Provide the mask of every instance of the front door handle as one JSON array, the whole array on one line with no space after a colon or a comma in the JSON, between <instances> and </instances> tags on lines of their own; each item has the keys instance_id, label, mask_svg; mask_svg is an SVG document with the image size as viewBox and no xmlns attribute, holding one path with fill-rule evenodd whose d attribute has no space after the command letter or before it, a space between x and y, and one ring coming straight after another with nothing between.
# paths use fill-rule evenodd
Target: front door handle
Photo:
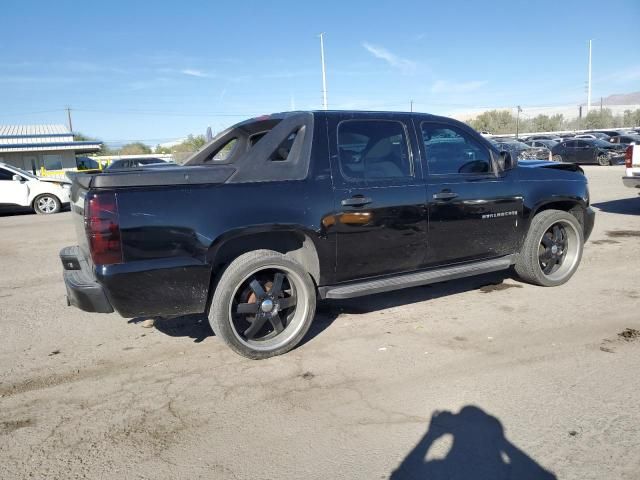
<instances>
[{"instance_id":1,"label":"front door handle","mask_svg":"<svg viewBox=\"0 0 640 480\"><path fill-rule=\"evenodd\" d=\"M372 199L368 197L360 196L355 196L350 198L341 200L341 204L344 206L351 206L355 207L362 206L372 203Z\"/></svg>"},{"instance_id":2,"label":"front door handle","mask_svg":"<svg viewBox=\"0 0 640 480\"><path fill-rule=\"evenodd\" d=\"M457 193L448 191L444 191L439 193L433 194L433 198L437 200L449 200L457 197L458 195Z\"/></svg>"}]
</instances>

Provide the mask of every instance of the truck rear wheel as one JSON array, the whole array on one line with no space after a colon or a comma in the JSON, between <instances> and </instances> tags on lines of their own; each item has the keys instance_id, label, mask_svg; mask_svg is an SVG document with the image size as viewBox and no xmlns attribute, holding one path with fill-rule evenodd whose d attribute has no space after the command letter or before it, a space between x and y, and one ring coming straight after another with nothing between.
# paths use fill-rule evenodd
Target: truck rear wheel
<instances>
[{"instance_id":1,"label":"truck rear wheel","mask_svg":"<svg viewBox=\"0 0 640 480\"><path fill-rule=\"evenodd\" d=\"M217 282L209 314L209 320L214 333L238 354L253 359L261 359L282 354L292 349L301 341L308 330L315 314L316 294L314 284L310 276L300 265L278 252L267 250L257 250L241 255L228 265Z\"/></svg>"},{"instance_id":2,"label":"truck rear wheel","mask_svg":"<svg viewBox=\"0 0 640 480\"><path fill-rule=\"evenodd\" d=\"M556 210L545 210L536 215L532 221L522 249L515 264L515 271L522 280L539 286L556 286L567 282L575 272L580 262L583 250L584 238L582 226L574 216L564 211Z\"/></svg>"}]
</instances>

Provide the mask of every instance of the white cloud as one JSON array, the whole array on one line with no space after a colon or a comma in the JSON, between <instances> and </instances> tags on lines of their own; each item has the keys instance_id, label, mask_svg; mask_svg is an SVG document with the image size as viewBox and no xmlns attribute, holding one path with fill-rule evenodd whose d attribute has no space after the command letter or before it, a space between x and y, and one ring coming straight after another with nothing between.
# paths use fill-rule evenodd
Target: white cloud
<instances>
[{"instance_id":1,"label":"white cloud","mask_svg":"<svg viewBox=\"0 0 640 480\"><path fill-rule=\"evenodd\" d=\"M194 69L184 69L180 71L183 74L189 76L197 77L201 78L205 78L211 76L200 70Z\"/></svg>"},{"instance_id":2,"label":"white cloud","mask_svg":"<svg viewBox=\"0 0 640 480\"><path fill-rule=\"evenodd\" d=\"M404 73L409 73L415 70L417 66L417 63L408 59L399 57L383 47L375 46L363 41L362 45L369 53L375 57L385 61L391 66L400 70Z\"/></svg>"},{"instance_id":3,"label":"white cloud","mask_svg":"<svg viewBox=\"0 0 640 480\"><path fill-rule=\"evenodd\" d=\"M471 92L476 91L486 85L488 81L478 81L456 82L452 82L441 80L437 80L439 81L435 81L431 87L431 93L467 93Z\"/></svg>"}]
</instances>

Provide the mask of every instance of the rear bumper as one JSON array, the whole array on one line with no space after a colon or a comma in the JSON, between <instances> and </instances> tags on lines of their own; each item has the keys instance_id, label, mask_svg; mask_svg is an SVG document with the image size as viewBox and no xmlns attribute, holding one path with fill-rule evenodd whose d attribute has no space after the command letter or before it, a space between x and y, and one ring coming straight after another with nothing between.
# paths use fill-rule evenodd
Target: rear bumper
<instances>
[{"instance_id":1,"label":"rear bumper","mask_svg":"<svg viewBox=\"0 0 640 480\"><path fill-rule=\"evenodd\" d=\"M595 220L595 212L590 206L585 210L584 221L584 241L586 242L589 238L592 232L594 226Z\"/></svg>"},{"instance_id":2,"label":"rear bumper","mask_svg":"<svg viewBox=\"0 0 640 480\"><path fill-rule=\"evenodd\" d=\"M634 188L640 188L640 176L624 176L623 178L622 176L623 184L625 187Z\"/></svg>"},{"instance_id":3,"label":"rear bumper","mask_svg":"<svg viewBox=\"0 0 640 480\"><path fill-rule=\"evenodd\" d=\"M89 265L80 253L79 247L73 246L62 249L60 253L60 257L64 268L63 277L66 288L68 305L72 305L84 311L100 313L112 313L114 310L102 286L97 282Z\"/></svg>"}]
</instances>

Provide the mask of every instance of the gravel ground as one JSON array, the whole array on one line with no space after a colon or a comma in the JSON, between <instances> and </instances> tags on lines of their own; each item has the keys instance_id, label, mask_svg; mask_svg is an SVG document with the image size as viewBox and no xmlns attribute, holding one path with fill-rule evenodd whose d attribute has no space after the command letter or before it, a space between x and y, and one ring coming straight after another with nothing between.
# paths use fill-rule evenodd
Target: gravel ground
<instances>
[{"instance_id":1,"label":"gravel ground","mask_svg":"<svg viewBox=\"0 0 640 480\"><path fill-rule=\"evenodd\" d=\"M257 362L238 357L216 339L200 316L158 321L154 329L113 315L88 314L66 306L57 251L75 241L69 212L49 217L31 215L0 216L0 478L165 478L274 479L488 478L637 479L640 471L640 375L640 340L635 329L640 330L640 196L621 185L622 167L585 167L591 183L592 202L599 212L578 273L563 287L548 289L523 284L505 275L491 275L353 300L322 303L307 342L286 356Z\"/></svg>"}]
</instances>

